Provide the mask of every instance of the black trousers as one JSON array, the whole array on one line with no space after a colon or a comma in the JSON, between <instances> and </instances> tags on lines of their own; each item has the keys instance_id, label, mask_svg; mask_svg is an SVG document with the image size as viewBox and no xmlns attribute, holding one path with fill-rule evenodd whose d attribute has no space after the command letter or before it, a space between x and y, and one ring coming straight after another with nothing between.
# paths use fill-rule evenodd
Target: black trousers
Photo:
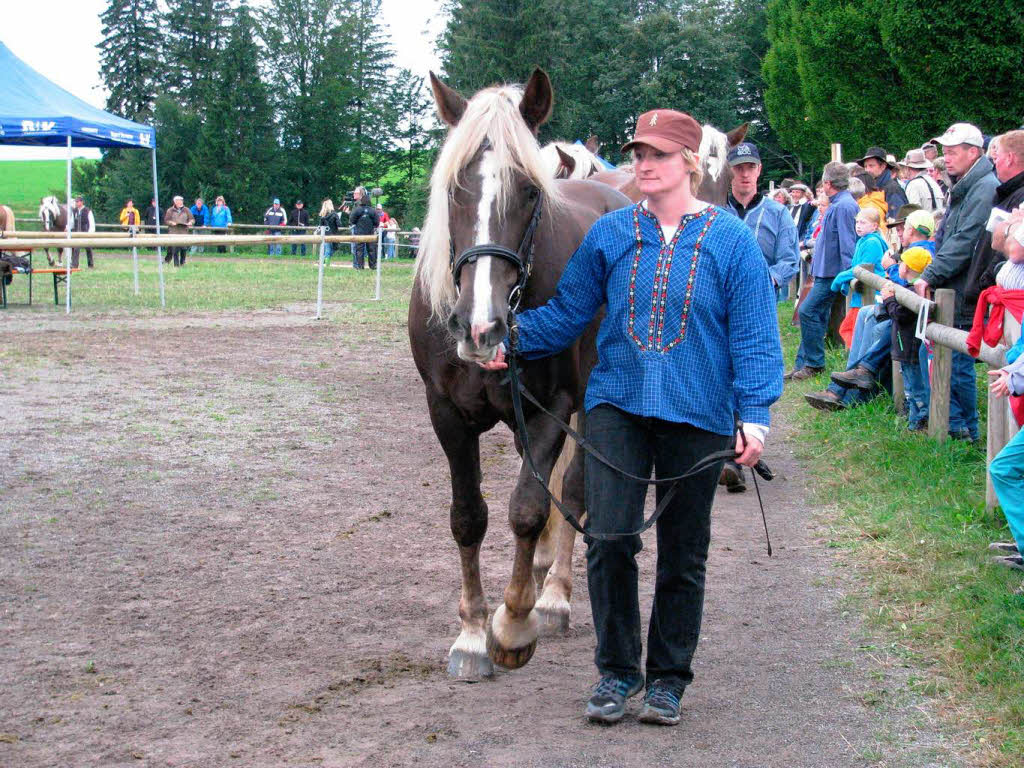
<instances>
[{"instance_id":1,"label":"black trousers","mask_svg":"<svg viewBox=\"0 0 1024 768\"><path fill-rule=\"evenodd\" d=\"M72 268L79 268L79 255L80 249L74 248L72 250ZM93 267L94 263L93 250L90 248L85 248L88 267Z\"/></svg>"},{"instance_id":2,"label":"black trousers","mask_svg":"<svg viewBox=\"0 0 1024 768\"><path fill-rule=\"evenodd\" d=\"M685 481L656 524L657 552L655 595L649 626L646 671L648 680L659 679L681 692L693 679L691 664L697 646L702 619L706 562L710 538L710 515L721 467L720 463ZM636 555L643 547L639 535L608 540L586 538L588 583L597 641L595 662L600 674L640 674L642 650ZM598 405L587 414L586 437L612 462L635 475L650 476L653 467L658 477L680 475L705 455L731 446L734 438L705 431L692 426L632 415L610 405ZM637 529L642 523L647 487L624 478L587 454L585 466L585 499L590 529L596 532L622 532ZM669 489L657 486L658 500Z\"/></svg>"},{"instance_id":3,"label":"black trousers","mask_svg":"<svg viewBox=\"0 0 1024 768\"><path fill-rule=\"evenodd\" d=\"M361 242L353 243L353 267L357 269L364 269L364 260L367 262L370 269L376 269L377 253L375 244Z\"/></svg>"}]
</instances>

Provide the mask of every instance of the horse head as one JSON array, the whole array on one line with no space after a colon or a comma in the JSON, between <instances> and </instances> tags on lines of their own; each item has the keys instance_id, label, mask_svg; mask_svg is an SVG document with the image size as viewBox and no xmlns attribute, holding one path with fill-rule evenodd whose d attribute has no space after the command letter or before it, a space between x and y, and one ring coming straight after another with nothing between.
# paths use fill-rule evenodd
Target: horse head
<instances>
[{"instance_id":1,"label":"horse head","mask_svg":"<svg viewBox=\"0 0 1024 768\"><path fill-rule=\"evenodd\" d=\"M431 85L440 116L451 127L432 174L430 203L416 273L436 317L444 320L457 345L457 354L465 361L489 361L507 332L509 313L523 297L529 274L538 222L546 209L561 199L552 179L545 171L536 139L537 130L549 117L554 99L549 76L537 68L524 87L506 86L484 89L468 101L431 73Z\"/></svg>"},{"instance_id":2,"label":"horse head","mask_svg":"<svg viewBox=\"0 0 1024 768\"><path fill-rule=\"evenodd\" d=\"M726 133L721 132L710 125L703 125L702 141L698 153L701 159L704 178L698 195L701 199L721 205L726 204L731 185L732 172L727 160L729 150L743 141L747 132L748 124L744 123Z\"/></svg>"},{"instance_id":3,"label":"horse head","mask_svg":"<svg viewBox=\"0 0 1024 768\"><path fill-rule=\"evenodd\" d=\"M44 231L55 231L58 227L58 221L61 217L62 209L55 196L49 196L41 198L38 214Z\"/></svg>"}]
</instances>

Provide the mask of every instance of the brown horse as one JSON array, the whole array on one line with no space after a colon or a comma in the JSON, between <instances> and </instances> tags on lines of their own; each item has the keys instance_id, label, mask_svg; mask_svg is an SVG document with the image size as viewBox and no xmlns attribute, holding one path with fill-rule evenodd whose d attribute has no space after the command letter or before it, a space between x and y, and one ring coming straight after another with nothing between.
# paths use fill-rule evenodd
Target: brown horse
<instances>
[{"instance_id":1,"label":"brown horse","mask_svg":"<svg viewBox=\"0 0 1024 768\"><path fill-rule=\"evenodd\" d=\"M703 180L697 195L699 199L719 205L725 205L731 186L731 169L727 162L727 156L729 149L744 141L749 125L745 123L725 134L710 125L704 125L702 139L698 153L703 171ZM632 165L624 165L613 170L603 171L590 177L593 181L599 181L609 185L626 195L633 203L644 199L636 184Z\"/></svg>"},{"instance_id":2,"label":"brown horse","mask_svg":"<svg viewBox=\"0 0 1024 768\"><path fill-rule=\"evenodd\" d=\"M38 214L44 231L49 232L65 232L67 229L68 217L66 204L61 204L55 196L41 198ZM50 256L49 247L45 249L47 261L50 266L57 264L63 264L63 249L57 249L58 257L56 261Z\"/></svg>"},{"instance_id":3,"label":"brown horse","mask_svg":"<svg viewBox=\"0 0 1024 768\"><path fill-rule=\"evenodd\" d=\"M10 237L15 235L16 231L16 223L14 211L8 205L0 205L0 236ZM17 252L9 251L4 251L4 253L11 254L19 253L27 256L30 251L21 251ZM17 259L17 263L19 266L24 259ZM3 241L0 241L1 246Z\"/></svg>"},{"instance_id":4,"label":"brown horse","mask_svg":"<svg viewBox=\"0 0 1024 768\"><path fill-rule=\"evenodd\" d=\"M476 362L490 360L506 334L511 292L526 277L519 295L523 308L537 307L553 295L565 264L597 217L628 205L628 200L608 186L587 181L554 181L542 163L535 134L551 113L553 94L547 74L536 69L525 87L507 86L484 89L468 101L431 74L432 91L441 117L451 128L432 172L429 207L422 238L408 320L412 354L424 383L431 422L449 463L452 492L449 523L461 556L460 634L451 647L448 670L453 677L472 680L493 674L493 663L514 669L530 660L542 629L563 629L568 625L573 531L568 525L555 526L546 494L524 465L511 495L508 517L516 541L512 573L501 604L488 627L488 606L481 584L479 553L488 522L488 509L481 493L480 435L502 422L516 431L509 388L500 374L483 370ZM596 321L571 348L554 357L522 363L523 383L563 420L581 409L588 375L595 362ZM564 436L549 418L531 408L526 413L527 434L539 472L548 480L563 448ZM562 500L579 517L583 512L582 456L571 459L561 484ZM508 256L517 254L525 260L532 252L532 268L521 272ZM543 592L538 600L536 582L543 579ZM516 434L516 450L522 451L522 435ZM539 540L544 551L535 560Z\"/></svg>"}]
</instances>

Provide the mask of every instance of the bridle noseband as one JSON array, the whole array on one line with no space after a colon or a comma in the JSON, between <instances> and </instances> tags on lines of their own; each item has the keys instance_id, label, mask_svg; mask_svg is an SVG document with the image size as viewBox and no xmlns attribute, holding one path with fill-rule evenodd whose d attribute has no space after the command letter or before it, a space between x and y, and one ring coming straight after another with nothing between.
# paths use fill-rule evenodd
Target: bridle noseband
<instances>
[{"instance_id":1,"label":"bridle noseband","mask_svg":"<svg viewBox=\"0 0 1024 768\"><path fill-rule=\"evenodd\" d=\"M510 292L508 301L510 315L517 311L532 269L534 250L534 236L542 216L544 201L544 190L539 188L530 220L525 230L518 249L515 251L495 243L488 243L470 247L456 257L454 241L450 241L450 267L455 287L458 292L461 269L468 263L475 264L480 257L489 256L501 259L513 265L517 271L517 281Z\"/></svg>"}]
</instances>

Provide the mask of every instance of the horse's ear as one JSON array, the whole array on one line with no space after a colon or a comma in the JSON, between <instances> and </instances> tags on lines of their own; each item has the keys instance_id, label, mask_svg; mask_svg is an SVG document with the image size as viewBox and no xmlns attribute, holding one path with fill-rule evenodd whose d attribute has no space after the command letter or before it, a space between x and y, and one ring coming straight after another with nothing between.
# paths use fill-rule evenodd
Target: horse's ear
<instances>
[{"instance_id":1,"label":"horse's ear","mask_svg":"<svg viewBox=\"0 0 1024 768\"><path fill-rule=\"evenodd\" d=\"M432 89L439 115L444 122L451 126L457 125L465 111L467 103L466 99L453 89L449 87L431 71L429 75Z\"/></svg>"},{"instance_id":2,"label":"horse's ear","mask_svg":"<svg viewBox=\"0 0 1024 768\"><path fill-rule=\"evenodd\" d=\"M596 155L598 154L601 146L600 140L597 135L592 135L586 140L585 146L587 150Z\"/></svg>"},{"instance_id":3,"label":"horse's ear","mask_svg":"<svg viewBox=\"0 0 1024 768\"><path fill-rule=\"evenodd\" d=\"M567 170L566 177L570 177L575 170L576 166L576 159L556 145L556 151L560 160L561 165Z\"/></svg>"},{"instance_id":4,"label":"horse's ear","mask_svg":"<svg viewBox=\"0 0 1024 768\"><path fill-rule=\"evenodd\" d=\"M744 123L739 126L729 131L726 135L727 137L728 147L733 147L744 141L749 127L749 123Z\"/></svg>"},{"instance_id":5,"label":"horse's ear","mask_svg":"<svg viewBox=\"0 0 1024 768\"><path fill-rule=\"evenodd\" d=\"M553 106L553 90L550 79L546 72L539 68L535 68L526 85L523 97L519 107L521 114L532 132L536 134L540 126L544 124L550 116Z\"/></svg>"}]
</instances>

